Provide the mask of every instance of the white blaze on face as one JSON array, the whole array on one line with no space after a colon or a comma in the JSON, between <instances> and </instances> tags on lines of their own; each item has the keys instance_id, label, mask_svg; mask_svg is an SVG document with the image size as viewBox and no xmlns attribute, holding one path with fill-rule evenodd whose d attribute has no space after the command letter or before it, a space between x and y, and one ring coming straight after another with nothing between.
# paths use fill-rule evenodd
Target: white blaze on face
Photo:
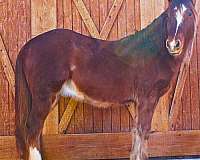
<instances>
[{"instance_id":1,"label":"white blaze on face","mask_svg":"<svg viewBox=\"0 0 200 160\"><path fill-rule=\"evenodd\" d=\"M184 13L187 9L184 4L181 4L180 8L178 10L176 6L174 9L176 10L176 19L177 23L175 35L175 37L178 31L179 26L180 26L183 21L183 19Z\"/></svg>"},{"instance_id":2,"label":"white blaze on face","mask_svg":"<svg viewBox=\"0 0 200 160\"><path fill-rule=\"evenodd\" d=\"M29 154L30 152L29 156L29 160L42 160L41 155L37 148L35 146L34 148L32 147L29 148Z\"/></svg>"}]
</instances>

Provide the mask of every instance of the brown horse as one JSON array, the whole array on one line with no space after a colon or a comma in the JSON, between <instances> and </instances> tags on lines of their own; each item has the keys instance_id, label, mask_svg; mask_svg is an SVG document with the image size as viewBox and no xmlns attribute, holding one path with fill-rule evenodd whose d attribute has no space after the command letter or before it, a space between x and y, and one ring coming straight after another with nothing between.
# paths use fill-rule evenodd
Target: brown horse
<instances>
[{"instance_id":1,"label":"brown horse","mask_svg":"<svg viewBox=\"0 0 200 160\"><path fill-rule=\"evenodd\" d=\"M137 107L138 114L135 141L131 154L131 159L140 160L148 158L145 152L145 141L148 137L151 126L152 117L157 103L159 99L169 88L175 82L179 69L184 57L190 52L194 37L196 28L196 15L194 7L194 2L190 0L171 0L167 10L145 29L135 34L116 41L105 41L92 38L82 35L66 29L58 29L42 34L31 40L22 48L18 56L16 66L16 138L17 146L21 159L26 160L42 160L40 139L42 130L46 117L53 108L61 96L65 96L72 97L95 106L104 107L115 105L123 107L135 103Z\"/></svg>"}]
</instances>

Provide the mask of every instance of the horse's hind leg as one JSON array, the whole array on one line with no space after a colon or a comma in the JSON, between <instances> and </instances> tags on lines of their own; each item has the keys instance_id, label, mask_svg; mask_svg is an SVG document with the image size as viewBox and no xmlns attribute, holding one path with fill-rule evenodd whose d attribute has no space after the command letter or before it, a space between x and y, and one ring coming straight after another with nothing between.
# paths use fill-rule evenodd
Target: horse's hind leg
<instances>
[{"instance_id":1,"label":"horse's hind leg","mask_svg":"<svg viewBox=\"0 0 200 160\"><path fill-rule=\"evenodd\" d=\"M41 135L44 124L44 122L47 116L50 111L52 106L51 103L51 97L47 95L39 95L35 96L32 96L32 106L31 111L28 118L27 123L27 139L28 145L27 147L29 151L29 160L42 160L41 151Z\"/></svg>"}]
</instances>

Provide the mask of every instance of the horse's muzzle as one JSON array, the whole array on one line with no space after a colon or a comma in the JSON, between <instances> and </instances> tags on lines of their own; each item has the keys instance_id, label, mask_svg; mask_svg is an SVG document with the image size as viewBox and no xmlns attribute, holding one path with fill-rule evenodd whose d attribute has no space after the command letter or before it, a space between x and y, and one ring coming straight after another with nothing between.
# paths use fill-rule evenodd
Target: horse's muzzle
<instances>
[{"instance_id":1,"label":"horse's muzzle","mask_svg":"<svg viewBox=\"0 0 200 160\"><path fill-rule=\"evenodd\" d=\"M167 48L169 53L172 55L180 55L182 51L182 47L183 49L182 44L180 40L173 40L171 41L167 39L166 42L166 48Z\"/></svg>"}]
</instances>

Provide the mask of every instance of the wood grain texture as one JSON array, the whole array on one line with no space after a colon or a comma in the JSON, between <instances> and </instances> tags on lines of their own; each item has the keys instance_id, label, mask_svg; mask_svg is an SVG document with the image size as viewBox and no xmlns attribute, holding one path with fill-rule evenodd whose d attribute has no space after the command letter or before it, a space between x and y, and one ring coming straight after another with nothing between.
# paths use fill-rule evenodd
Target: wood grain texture
<instances>
[{"instance_id":1,"label":"wood grain texture","mask_svg":"<svg viewBox=\"0 0 200 160\"><path fill-rule=\"evenodd\" d=\"M200 92L200 29L199 24L198 26L197 35L196 40L197 38L197 43L196 48L197 46L196 53L197 51L196 55L197 53L197 58L198 62L197 65L198 79L198 87ZM199 94L199 98L198 96L199 102L200 104L200 93ZM200 117L200 112L198 116ZM199 126L200 128L200 125Z\"/></svg>"},{"instance_id":2,"label":"wood grain texture","mask_svg":"<svg viewBox=\"0 0 200 160\"><path fill-rule=\"evenodd\" d=\"M76 6L76 7L78 10L82 18L82 19L87 27L89 32L90 33L92 37L99 38L100 38L99 32L94 22L93 23L93 19L91 18L89 13L85 6L85 5L82 0L73 0L73 1Z\"/></svg>"},{"instance_id":3,"label":"wood grain texture","mask_svg":"<svg viewBox=\"0 0 200 160\"><path fill-rule=\"evenodd\" d=\"M80 133L84 133L84 104L83 103L79 103L77 107L76 106L75 117L75 133L80 134Z\"/></svg>"},{"instance_id":4,"label":"wood grain texture","mask_svg":"<svg viewBox=\"0 0 200 160\"><path fill-rule=\"evenodd\" d=\"M0 34L3 40L3 42L5 50L3 48L3 53L1 53L1 58L5 59L5 55L6 56L8 57L6 58L8 63L2 64L4 68L4 72L0 72L1 76L0 82L1 80L1 86L0 86L2 94L0 97L1 99L0 114L2 118L2 120L0 125L1 127L3 123L3 128L0 127L1 133L1 135L14 135L15 129L15 118L14 95L13 96L14 89L14 71L12 71L15 67L15 61L20 49L24 44L26 41L30 39L30 2L25 0L9 0L5 1L0 2L0 20ZM5 76L5 70L9 70L11 75L10 78ZM7 55L3 54L7 52ZM7 79L13 79L11 80L7 81L9 80ZM2 66L1 69L3 71ZM10 65L7 64L10 63Z\"/></svg>"},{"instance_id":5,"label":"wood grain texture","mask_svg":"<svg viewBox=\"0 0 200 160\"><path fill-rule=\"evenodd\" d=\"M59 133L63 133L68 126L72 117L72 114L73 116L75 110L78 103L79 102L72 100L74 99L70 99L70 101L68 103L67 107L64 112L60 121L59 126Z\"/></svg>"},{"instance_id":6,"label":"wood grain texture","mask_svg":"<svg viewBox=\"0 0 200 160\"><path fill-rule=\"evenodd\" d=\"M0 64L0 98L1 96L0 101L0 135L11 135L9 134L10 130L10 125L11 121L10 121L11 119L10 118L11 114L9 110L9 100L8 96L9 90L9 85L8 81L7 81L4 73L3 70L2 66ZM14 127L13 125L12 127Z\"/></svg>"},{"instance_id":7,"label":"wood grain texture","mask_svg":"<svg viewBox=\"0 0 200 160\"><path fill-rule=\"evenodd\" d=\"M195 38L194 45L193 56L192 56L190 64L189 77L190 75L190 97L191 115L191 129L199 129L200 124L199 113L200 115L199 102L199 95L198 78L198 65L197 48L197 41ZM188 114L187 116L189 116Z\"/></svg>"},{"instance_id":8,"label":"wood grain texture","mask_svg":"<svg viewBox=\"0 0 200 160\"><path fill-rule=\"evenodd\" d=\"M186 130L190 130L191 128L191 109L190 105L191 107L190 102L190 77L188 73L187 75L184 88L182 95L182 99L181 100L183 105L181 106L183 106L182 110L183 114L182 121L183 119L183 124L182 129Z\"/></svg>"},{"instance_id":9,"label":"wood grain texture","mask_svg":"<svg viewBox=\"0 0 200 160\"><path fill-rule=\"evenodd\" d=\"M131 146L131 138L132 138L130 133L116 133L104 134L93 134L59 135L43 136L43 149L45 158L49 160L61 160L90 159L107 159L128 158ZM163 156L179 156L200 155L200 143L199 145L200 137L200 131L170 131L172 132L155 133L150 135L148 143L148 152L150 157L154 157L156 156L161 158ZM17 155L15 145L15 138L12 136L4 136L0 138L0 157L4 160L17 160Z\"/></svg>"},{"instance_id":10,"label":"wood grain texture","mask_svg":"<svg viewBox=\"0 0 200 160\"><path fill-rule=\"evenodd\" d=\"M15 77L14 70L11 63L8 53L6 50L2 36L0 34L0 51L1 57L0 55L0 60L3 70L10 85L10 86L11 89L14 96L15 92Z\"/></svg>"},{"instance_id":11,"label":"wood grain texture","mask_svg":"<svg viewBox=\"0 0 200 160\"><path fill-rule=\"evenodd\" d=\"M113 3L113 4L110 10L104 25L103 25L102 29L100 33L100 37L103 39L107 39L108 36L113 25L118 14L120 9L123 2L123 0L115 0Z\"/></svg>"},{"instance_id":12,"label":"wood grain texture","mask_svg":"<svg viewBox=\"0 0 200 160\"><path fill-rule=\"evenodd\" d=\"M43 1L39 0L31 0L31 25L32 37L34 37L41 33L45 32L52 29L55 29L57 25L56 6L56 0L47 0Z\"/></svg>"},{"instance_id":13,"label":"wood grain texture","mask_svg":"<svg viewBox=\"0 0 200 160\"><path fill-rule=\"evenodd\" d=\"M63 22L64 24L64 28L71 29L72 31L72 24L73 26L72 17L72 1L71 0L67 1L68 0L63 0L63 19L64 17ZM60 9L59 7L58 10Z\"/></svg>"},{"instance_id":14,"label":"wood grain texture","mask_svg":"<svg viewBox=\"0 0 200 160\"><path fill-rule=\"evenodd\" d=\"M134 8L135 22L134 21L135 25L135 30L137 31L141 30L141 11L140 13L141 7L140 0L135 0L135 6L134 4L135 7Z\"/></svg>"},{"instance_id":15,"label":"wood grain texture","mask_svg":"<svg viewBox=\"0 0 200 160\"><path fill-rule=\"evenodd\" d=\"M56 4L57 18L57 28L64 28L64 15L66 15L62 12L64 12L64 3L65 3L67 3L65 2L67 1L63 2L63 0L56 0ZM66 6L66 4L65 4L65 8ZM70 6L69 3L68 6Z\"/></svg>"}]
</instances>

